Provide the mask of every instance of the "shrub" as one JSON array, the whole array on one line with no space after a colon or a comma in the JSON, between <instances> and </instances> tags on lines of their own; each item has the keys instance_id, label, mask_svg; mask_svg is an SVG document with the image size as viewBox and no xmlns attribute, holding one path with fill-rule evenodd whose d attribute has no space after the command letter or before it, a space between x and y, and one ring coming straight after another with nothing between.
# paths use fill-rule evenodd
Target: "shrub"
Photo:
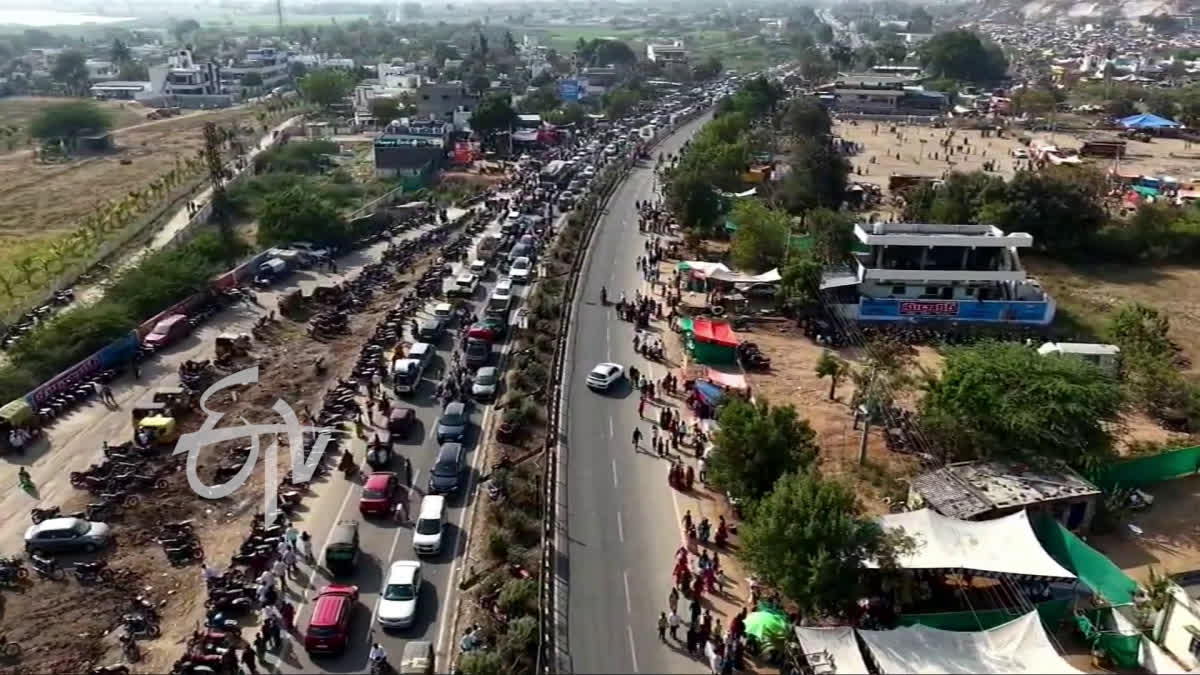
<instances>
[{"instance_id":1,"label":"shrub","mask_svg":"<svg viewBox=\"0 0 1200 675\"><path fill-rule=\"evenodd\" d=\"M511 671L506 664L504 656L497 652L487 651L477 651L464 655L460 663L460 667L464 675L508 675Z\"/></svg>"},{"instance_id":2,"label":"shrub","mask_svg":"<svg viewBox=\"0 0 1200 675\"><path fill-rule=\"evenodd\" d=\"M524 616L509 622L506 632L499 639L498 651L514 666L511 672L518 672L517 665L521 662L527 662L531 660L537 647L538 627L538 619L532 616Z\"/></svg>"},{"instance_id":3,"label":"shrub","mask_svg":"<svg viewBox=\"0 0 1200 675\"><path fill-rule=\"evenodd\" d=\"M512 540L512 532L506 528L500 528L490 533L488 541L488 550L492 557L498 560L502 560L506 559Z\"/></svg>"},{"instance_id":4,"label":"shrub","mask_svg":"<svg viewBox=\"0 0 1200 675\"><path fill-rule=\"evenodd\" d=\"M497 602L501 610L510 616L527 614L536 611L536 606L538 589L536 580L531 579L510 579L501 589Z\"/></svg>"},{"instance_id":5,"label":"shrub","mask_svg":"<svg viewBox=\"0 0 1200 675\"><path fill-rule=\"evenodd\" d=\"M540 527L538 522L522 511L514 509L507 512L505 518L509 529L513 535L513 542L521 546L534 546L540 539Z\"/></svg>"}]
</instances>

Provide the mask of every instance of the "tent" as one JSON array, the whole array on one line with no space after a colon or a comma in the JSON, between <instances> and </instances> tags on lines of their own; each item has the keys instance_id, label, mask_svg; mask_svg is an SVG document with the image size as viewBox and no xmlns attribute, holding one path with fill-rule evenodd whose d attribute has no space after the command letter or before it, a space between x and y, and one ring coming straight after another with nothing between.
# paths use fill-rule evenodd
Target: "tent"
<instances>
[{"instance_id":1,"label":"tent","mask_svg":"<svg viewBox=\"0 0 1200 675\"><path fill-rule=\"evenodd\" d=\"M1052 645L1035 610L987 631L973 632L946 631L918 625L887 631L858 630L858 634L866 644L868 652L883 675L902 673L940 674L1016 673L1070 674L1083 673L1065 661Z\"/></svg>"},{"instance_id":2,"label":"tent","mask_svg":"<svg viewBox=\"0 0 1200 675\"><path fill-rule=\"evenodd\" d=\"M805 655L825 654L832 667L832 672L838 675L866 675L868 671L852 628L848 627L796 627L793 631Z\"/></svg>"},{"instance_id":3,"label":"tent","mask_svg":"<svg viewBox=\"0 0 1200 675\"><path fill-rule=\"evenodd\" d=\"M1134 115L1120 119L1119 124L1125 128L1138 129L1148 129L1177 128L1181 126L1179 123L1153 114L1146 113Z\"/></svg>"},{"instance_id":4,"label":"tent","mask_svg":"<svg viewBox=\"0 0 1200 675\"><path fill-rule=\"evenodd\" d=\"M720 263L700 261L683 261L677 264L677 270L683 272L691 271L698 274L703 277L707 277L711 275L715 272L730 272L729 268Z\"/></svg>"},{"instance_id":5,"label":"tent","mask_svg":"<svg viewBox=\"0 0 1200 675\"><path fill-rule=\"evenodd\" d=\"M1036 536L1025 511L986 521L964 521L944 516L930 509L885 515L877 519L885 529L902 528L915 542L913 550L897 560L903 569L964 570L986 573L1020 575L1030 577L1074 579L1075 575L1056 562L1044 549Z\"/></svg>"},{"instance_id":6,"label":"tent","mask_svg":"<svg viewBox=\"0 0 1200 675\"><path fill-rule=\"evenodd\" d=\"M703 402L715 408L720 404L724 397L724 391L719 387L708 382L701 381L697 381L694 386L697 394Z\"/></svg>"},{"instance_id":7,"label":"tent","mask_svg":"<svg viewBox=\"0 0 1200 675\"><path fill-rule=\"evenodd\" d=\"M781 276L777 267L767 272L757 275L741 274L730 271L716 271L710 274L709 278L720 281L728 282L736 284L771 283L776 283L781 281Z\"/></svg>"},{"instance_id":8,"label":"tent","mask_svg":"<svg viewBox=\"0 0 1200 675\"><path fill-rule=\"evenodd\" d=\"M749 386L745 376L738 374L721 372L708 367L705 371L705 377L713 383L729 389L744 390L748 390Z\"/></svg>"},{"instance_id":9,"label":"tent","mask_svg":"<svg viewBox=\"0 0 1200 675\"><path fill-rule=\"evenodd\" d=\"M693 329L696 340L709 342L726 347L736 347L738 342L732 331L730 324L726 322L700 318L693 320Z\"/></svg>"},{"instance_id":10,"label":"tent","mask_svg":"<svg viewBox=\"0 0 1200 675\"><path fill-rule=\"evenodd\" d=\"M744 624L746 634L753 636L766 643L772 636L786 634L789 624L788 616L779 610L770 609L756 611L747 615Z\"/></svg>"},{"instance_id":11,"label":"tent","mask_svg":"<svg viewBox=\"0 0 1200 675\"><path fill-rule=\"evenodd\" d=\"M701 363L733 363L736 358L735 350L737 343L730 326L727 322L716 322L708 319L696 318L690 321L690 331L687 322L680 320L680 326L687 336L688 349L696 360Z\"/></svg>"}]
</instances>

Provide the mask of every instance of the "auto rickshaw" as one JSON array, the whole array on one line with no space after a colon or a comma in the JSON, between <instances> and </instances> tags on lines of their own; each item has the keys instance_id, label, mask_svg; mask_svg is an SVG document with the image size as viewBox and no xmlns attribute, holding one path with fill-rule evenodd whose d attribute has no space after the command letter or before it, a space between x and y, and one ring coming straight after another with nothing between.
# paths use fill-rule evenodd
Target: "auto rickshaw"
<instances>
[{"instance_id":1,"label":"auto rickshaw","mask_svg":"<svg viewBox=\"0 0 1200 675\"><path fill-rule=\"evenodd\" d=\"M218 335L215 341L215 353L217 359L223 359L238 356L243 356L249 353L251 342L251 335L243 333L241 334L223 333Z\"/></svg>"},{"instance_id":2,"label":"auto rickshaw","mask_svg":"<svg viewBox=\"0 0 1200 675\"><path fill-rule=\"evenodd\" d=\"M332 576L346 576L351 575L355 572L359 556L359 543L358 522L351 520L342 520L337 523L330 535L325 551L325 566Z\"/></svg>"},{"instance_id":3,"label":"auto rickshaw","mask_svg":"<svg viewBox=\"0 0 1200 675\"><path fill-rule=\"evenodd\" d=\"M134 439L136 444L142 447L159 446L174 442L179 436L175 418L158 415L144 417L138 424Z\"/></svg>"},{"instance_id":4,"label":"auto rickshaw","mask_svg":"<svg viewBox=\"0 0 1200 675\"><path fill-rule=\"evenodd\" d=\"M131 419L136 429L139 422L147 417L162 416L169 416L166 403L153 400L137 404L131 409Z\"/></svg>"},{"instance_id":5,"label":"auto rickshaw","mask_svg":"<svg viewBox=\"0 0 1200 675\"><path fill-rule=\"evenodd\" d=\"M30 440L39 433L33 408L22 398L0 407L0 454L7 451L22 452L28 445Z\"/></svg>"},{"instance_id":6,"label":"auto rickshaw","mask_svg":"<svg viewBox=\"0 0 1200 675\"><path fill-rule=\"evenodd\" d=\"M414 640L406 643L402 652L399 671L400 675L432 675L434 671L434 651L432 642L420 640Z\"/></svg>"},{"instance_id":7,"label":"auto rickshaw","mask_svg":"<svg viewBox=\"0 0 1200 675\"><path fill-rule=\"evenodd\" d=\"M366 463L373 469L377 471L386 470L390 464L393 456L390 441L376 438L368 446L366 454Z\"/></svg>"},{"instance_id":8,"label":"auto rickshaw","mask_svg":"<svg viewBox=\"0 0 1200 675\"><path fill-rule=\"evenodd\" d=\"M153 401L162 403L166 405L168 412L165 416L170 417L177 417L189 410L192 404L192 392L187 388L176 386L157 387L153 395Z\"/></svg>"},{"instance_id":9,"label":"auto rickshaw","mask_svg":"<svg viewBox=\"0 0 1200 675\"><path fill-rule=\"evenodd\" d=\"M388 427L389 434L392 441L408 438L415 426L416 418L416 412L413 408L405 407L394 407L389 414Z\"/></svg>"}]
</instances>

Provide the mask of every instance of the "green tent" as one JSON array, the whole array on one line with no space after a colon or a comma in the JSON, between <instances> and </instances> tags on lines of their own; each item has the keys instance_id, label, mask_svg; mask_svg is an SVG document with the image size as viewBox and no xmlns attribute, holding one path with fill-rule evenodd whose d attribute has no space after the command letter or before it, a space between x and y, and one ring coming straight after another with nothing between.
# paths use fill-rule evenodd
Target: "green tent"
<instances>
[{"instance_id":1,"label":"green tent","mask_svg":"<svg viewBox=\"0 0 1200 675\"><path fill-rule=\"evenodd\" d=\"M772 636L788 633L789 627L789 622L786 614L777 610L760 610L749 614L745 620L745 633L753 636L763 642L768 642Z\"/></svg>"}]
</instances>

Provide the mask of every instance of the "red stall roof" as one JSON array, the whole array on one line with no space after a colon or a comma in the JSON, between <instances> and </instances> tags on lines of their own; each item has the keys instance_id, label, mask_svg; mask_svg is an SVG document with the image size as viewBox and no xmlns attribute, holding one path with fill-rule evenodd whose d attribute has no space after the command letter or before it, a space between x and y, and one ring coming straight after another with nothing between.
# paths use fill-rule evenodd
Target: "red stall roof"
<instances>
[{"instance_id":1,"label":"red stall roof","mask_svg":"<svg viewBox=\"0 0 1200 675\"><path fill-rule=\"evenodd\" d=\"M738 343L728 322L716 322L705 319L695 319L693 323L693 334L696 340L728 347L736 347Z\"/></svg>"}]
</instances>

